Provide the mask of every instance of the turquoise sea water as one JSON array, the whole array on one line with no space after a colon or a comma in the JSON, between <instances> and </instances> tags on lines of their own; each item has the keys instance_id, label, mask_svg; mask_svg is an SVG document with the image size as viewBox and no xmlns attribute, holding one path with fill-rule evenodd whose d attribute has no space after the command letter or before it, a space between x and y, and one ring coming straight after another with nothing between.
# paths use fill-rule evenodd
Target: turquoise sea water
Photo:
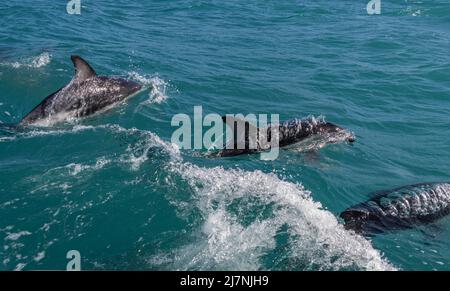
<instances>
[{"instance_id":1,"label":"turquoise sea water","mask_svg":"<svg viewBox=\"0 0 450 291\"><path fill-rule=\"evenodd\" d=\"M67 15L65 1L27 1L7 0L0 9L0 119L2 123L16 123L45 97L70 81L74 71L69 56L75 53L87 59L99 74L129 77L151 87L105 114L65 124L2 134L0 140L0 269L66 269L68 250L79 250L83 269L193 270L368 270L377 269L450 270L450 220L445 218L431 225L365 238L344 230L338 216L345 208L368 199L373 191L422 182L450 180L450 1L382 1L382 15L367 16L366 1L181 1L128 1L82 0L81 15ZM260 160L257 155L222 159L206 158L193 151L176 149L170 142L172 132L171 117L178 113L193 114L193 105L202 105L205 113L274 113L285 119L321 115L355 133L358 141L353 145L342 143L311 151L291 150L282 152L274 162Z\"/></svg>"}]
</instances>

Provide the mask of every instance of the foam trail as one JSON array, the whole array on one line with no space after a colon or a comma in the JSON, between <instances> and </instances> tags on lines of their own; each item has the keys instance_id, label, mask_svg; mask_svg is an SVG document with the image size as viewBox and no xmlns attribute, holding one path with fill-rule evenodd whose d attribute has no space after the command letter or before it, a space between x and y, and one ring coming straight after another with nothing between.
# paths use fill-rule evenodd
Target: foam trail
<instances>
[{"instance_id":1,"label":"foam trail","mask_svg":"<svg viewBox=\"0 0 450 291\"><path fill-rule=\"evenodd\" d=\"M179 269L257 270L265 268L261 262L261 258L276 247L276 235L284 227L288 227L289 241L289 253L285 260L291 264L290 269L315 270L391 270L395 269L366 239L344 229L332 213L323 209L321 204L312 200L309 192L300 185L280 180L276 175L264 173L260 171L226 170L220 167L206 169L190 164L173 163L170 168L172 172L182 176L194 190L194 200L204 219L200 241L181 249L177 254L175 263ZM245 222L245 213L260 213L256 218ZM263 215L264 210L271 209L270 215ZM229 207L237 207L241 211L231 211Z\"/></svg>"},{"instance_id":2,"label":"foam trail","mask_svg":"<svg viewBox=\"0 0 450 291\"><path fill-rule=\"evenodd\" d=\"M15 124L10 124L2 123L0 120L0 143L3 138L8 139L12 138L12 136L16 133L17 127Z\"/></svg>"},{"instance_id":3,"label":"foam trail","mask_svg":"<svg viewBox=\"0 0 450 291\"><path fill-rule=\"evenodd\" d=\"M11 67L17 69L24 67L27 68L39 68L44 67L50 63L51 61L51 56L48 52L44 52L39 55L34 57L25 58L19 61L11 62L6 62L0 63L0 65Z\"/></svg>"},{"instance_id":4,"label":"foam trail","mask_svg":"<svg viewBox=\"0 0 450 291\"><path fill-rule=\"evenodd\" d=\"M70 175L75 176L82 172L89 170L97 171L98 170L102 169L113 161L104 157L101 157L96 160L95 164L91 165L88 165L76 163L72 163L65 166L64 168L68 169ZM61 168L56 168L59 169Z\"/></svg>"},{"instance_id":5,"label":"foam trail","mask_svg":"<svg viewBox=\"0 0 450 291\"><path fill-rule=\"evenodd\" d=\"M46 129L37 128L22 132L18 132L13 135L0 137L0 142L10 142L22 139L28 139L49 136L56 136L70 134L77 134L81 132L88 131L104 130L112 132L138 136L138 142L133 147L129 146L126 153L119 159L123 162L130 163L132 170L137 170L148 158L148 152L153 148L159 148L169 155L171 160L178 160L180 157L180 152L178 147L161 139L155 134L149 131L133 128L127 129L117 125L105 124L107 125L92 126L76 125L71 128L65 128L45 130Z\"/></svg>"},{"instance_id":6,"label":"foam trail","mask_svg":"<svg viewBox=\"0 0 450 291\"><path fill-rule=\"evenodd\" d=\"M132 170L138 170L144 162L148 160L149 153L151 149L158 148L163 149L166 154L168 154L171 160L179 160L181 156L178 147L162 140L155 134L151 132L147 131L142 131L136 130L136 133L139 134L139 139L137 143L128 146L126 153L119 158L124 163L130 164Z\"/></svg>"}]
</instances>

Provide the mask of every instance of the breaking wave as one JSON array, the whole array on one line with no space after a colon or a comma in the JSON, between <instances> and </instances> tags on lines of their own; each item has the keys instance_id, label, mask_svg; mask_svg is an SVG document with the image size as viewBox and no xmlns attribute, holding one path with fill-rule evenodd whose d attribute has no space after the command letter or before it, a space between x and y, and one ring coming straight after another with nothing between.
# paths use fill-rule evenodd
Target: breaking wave
<instances>
[{"instance_id":1,"label":"breaking wave","mask_svg":"<svg viewBox=\"0 0 450 291\"><path fill-rule=\"evenodd\" d=\"M323 209L320 203L313 201L309 192L301 185L283 181L273 174L267 174L260 171L250 172L238 169L225 169L221 167L203 168L187 163L171 162L169 171L184 178L193 190L195 205L204 219L201 228L199 241L184 247L175 254L174 263L178 269L254 270L265 269L263 261L266 254L280 247L286 249L281 257L277 258L275 266L266 267L272 269L305 270L391 270L395 269L366 239L344 229L333 214ZM287 245L280 246L279 239L283 232L287 239Z\"/></svg>"},{"instance_id":2,"label":"breaking wave","mask_svg":"<svg viewBox=\"0 0 450 291\"><path fill-rule=\"evenodd\" d=\"M171 179L181 178L187 186L186 190L192 195L187 203L169 193L165 194L167 199L180 210L179 215L191 216L193 211L201 214L198 223L193 222L189 231L193 240L168 253L162 254L165 259L158 259L159 255L154 256L148 260L154 268L162 268L186 270L285 270L391 270L395 269L366 239L344 229L332 213L323 209L322 205L311 198L311 193L300 184L284 181L274 174L269 174L259 171L246 171L239 169L225 169L221 167L200 167L183 160L179 149L174 145L161 139L152 132L133 128L127 129L117 125L83 126L78 125L70 129L36 130L17 134L14 138L31 138L49 135L74 134L84 131L104 130L138 137L117 158L110 156L102 156L90 164L73 163L55 169L45 176L52 177L56 172L65 175L76 176L83 172L99 171L111 163L118 162L129 166L129 171L137 171L150 157L149 151L156 147L171 159L164 159L164 168L169 178L164 183L170 183ZM67 183L62 186L70 190L70 185ZM183 208L189 203L188 212ZM269 261L268 256L274 256ZM17 265L19 269L24 267Z\"/></svg>"}]
</instances>

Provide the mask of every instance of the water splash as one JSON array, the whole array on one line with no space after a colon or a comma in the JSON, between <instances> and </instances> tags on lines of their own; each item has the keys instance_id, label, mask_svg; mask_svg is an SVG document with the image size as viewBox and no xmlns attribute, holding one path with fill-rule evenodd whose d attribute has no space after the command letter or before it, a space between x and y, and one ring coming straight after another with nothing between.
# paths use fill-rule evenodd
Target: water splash
<instances>
[{"instance_id":1,"label":"water splash","mask_svg":"<svg viewBox=\"0 0 450 291\"><path fill-rule=\"evenodd\" d=\"M135 171L139 169L144 162L148 160L150 150L157 148L161 148L164 152L168 154L172 160L180 160L180 155L179 148L175 145L164 141L155 134L149 131L142 131L135 129L131 129L139 134L139 140L134 144L128 146L125 154L120 157L120 159L122 162L130 164L132 170Z\"/></svg>"},{"instance_id":2,"label":"water splash","mask_svg":"<svg viewBox=\"0 0 450 291\"><path fill-rule=\"evenodd\" d=\"M366 239L344 229L338 222L333 214L323 209L320 203L313 201L309 192L302 185L283 181L275 175L256 171L251 172L238 169L225 169L221 167L203 168L183 161L178 148L172 144L162 140L152 132L133 128L127 129L120 126L107 124L98 126L82 126L78 125L68 129L37 130L19 133L16 138L36 138L49 135L76 134L86 131L106 130L116 134L131 135L138 138L116 160L111 157L100 157L92 164L70 164L64 167L68 175L75 176L84 171L99 171L110 163L118 162L130 166L130 171L139 170L151 156L148 151L157 147L171 158L164 160L166 172L172 177L181 177L192 191L192 207L201 213L202 218L198 228L193 228L194 242L180 247L174 251L173 258L163 260L164 265L170 260L171 268L182 269L248 270L271 269L334 270L387 270L394 269ZM273 266L264 265L264 256L275 252L279 244L277 237L285 228L289 238L283 247L288 251L282 253L283 258ZM178 205L176 199L168 192L167 197L173 205ZM61 187L60 183L55 185L51 187ZM38 248L37 253L45 250ZM163 254L167 258L171 254Z\"/></svg>"},{"instance_id":3,"label":"water splash","mask_svg":"<svg viewBox=\"0 0 450 291\"><path fill-rule=\"evenodd\" d=\"M90 170L95 171L102 169L113 161L104 157L101 157L96 160L95 164L91 165L82 164L78 163L72 163L64 167L70 170L70 175L75 176L82 172Z\"/></svg>"},{"instance_id":4,"label":"water splash","mask_svg":"<svg viewBox=\"0 0 450 291\"><path fill-rule=\"evenodd\" d=\"M323 209L320 203L313 201L308 190L301 185L280 180L275 174L267 174L260 171L249 172L238 169L226 170L220 167L206 169L186 163L172 163L170 171L183 177L194 191L196 206L204 218L200 240L183 248L176 254L174 264L180 269L256 270L265 268L261 261L265 254L274 250L277 245L276 235L286 226L289 237L288 250L282 264L273 268L283 269L288 261L288 269L315 270L391 270L395 269L366 239L344 229L332 213ZM252 218L246 217L246 213L259 213Z\"/></svg>"},{"instance_id":5,"label":"water splash","mask_svg":"<svg viewBox=\"0 0 450 291\"><path fill-rule=\"evenodd\" d=\"M149 99L143 101L140 105L160 104L164 102L168 99L167 90L168 86L168 82L162 79L158 76L147 76L141 75L136 72L131 72L127 75L132 79L143 84L145 88L146 87L150 87Z\"/></svg>"},{"instance_id":6,"label":"water splash","mask_svg":"<svg viewBox=\"0 0 450 291\"><path fill-rule=\"evenodd\" d=\"M21 60L13 62L6 62L0 63L0 65L11 67L15 69L24 68L22 67L29 68L39 68L44 67L50 63L51 61L51 54L47 52L44 52L39 55L34 57L25 58Z\"/></svg>"}]
</instances>

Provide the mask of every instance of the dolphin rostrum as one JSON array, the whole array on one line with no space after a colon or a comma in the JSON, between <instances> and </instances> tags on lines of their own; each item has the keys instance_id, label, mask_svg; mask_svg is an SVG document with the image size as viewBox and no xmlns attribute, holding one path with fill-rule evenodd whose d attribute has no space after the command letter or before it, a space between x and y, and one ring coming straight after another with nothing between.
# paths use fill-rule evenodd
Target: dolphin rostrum
<instances>
[{"instance_id":1,"label":"dolphin rostrum","mask_svg":"<svg viewBox=\"0 0 450 291\"><path fill-rule=\"evenodd\" d=\"M70 56L75 68L75 75L70 83L60 89L47 97L20 121L19 126L34 125L46 125L51 124L71 118L77 118L91 115L95 113L106 109L124 100L141 89L141 85L133 81L115 77L98 76L91 66L79 56Z\"/></svg>"}]
</instances>

